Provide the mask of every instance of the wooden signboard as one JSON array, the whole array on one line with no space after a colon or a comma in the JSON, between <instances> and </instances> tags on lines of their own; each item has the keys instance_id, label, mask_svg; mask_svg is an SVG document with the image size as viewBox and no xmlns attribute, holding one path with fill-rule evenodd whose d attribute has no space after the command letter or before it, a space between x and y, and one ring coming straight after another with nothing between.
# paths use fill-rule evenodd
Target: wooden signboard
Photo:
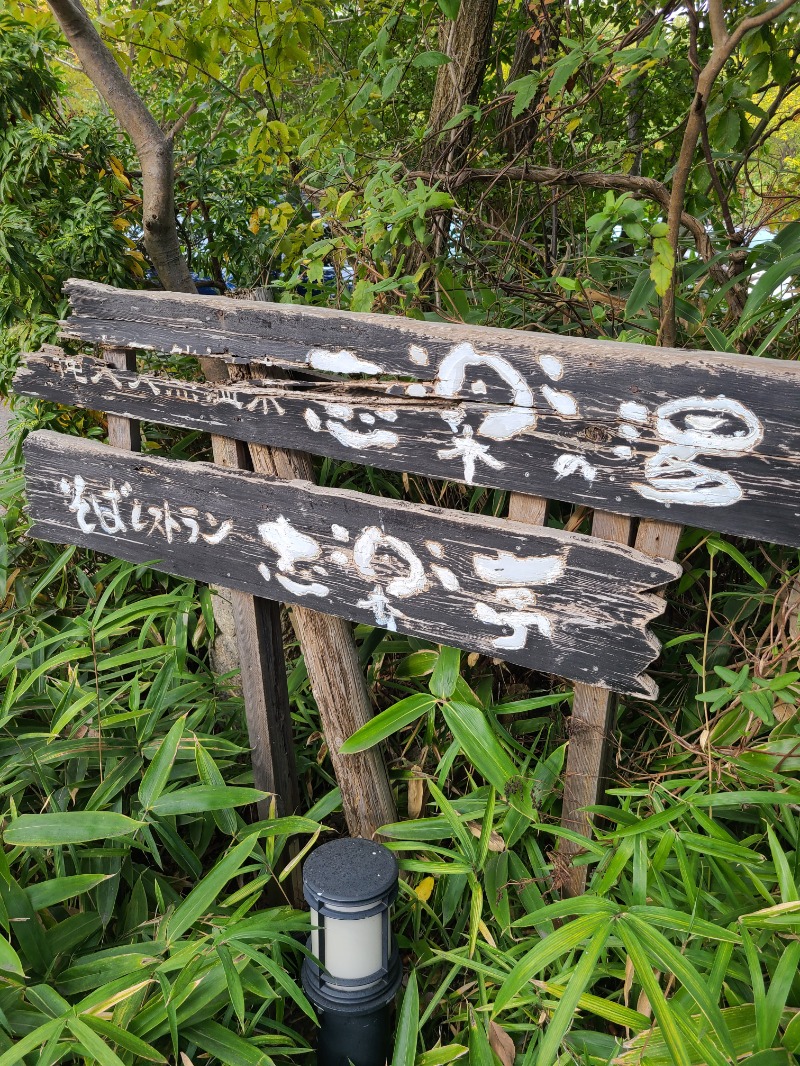
<instances>
[{"instance_id":1,"label":"wooden signboard","mask_svg":"<svg viewBox=\"0 0 800 1066\"><path fill-rule=\"evenodd\" d=\"M153 458L46 431L31 433L25 444L27 492L36 538L82 545L134 562L149 562L163 570L474 651L590 684L651 697L657 689L644 672L660 647L646 625L663 610L663 599L647 591L672 580L681 571L675 563L649 558L628 547L548 528L534 529L511 522L318 487L210 465Z\"/></svg>"},{"instance_id":2,"label":"wooden signboard","mask_svg":"<svg viewBox=\"0 0 800 1066\"><path fill-rule=\"evenodd\" d=\"M181 407L181 421L252 440L278 441L326 455L590 505L607 511L684 523L785 544L800 545L800 365L736 355L675 351L642 346L278 304L259 304L162 292L129 292L77 280L68 284L74 310L65 335L91 342L217 357L234 362L257 362L333 375L359 376L363 380L297 384L265 395L189 390L159 406L152 385L124 378L71 381L53 367L46 386L54 399L84 385L87 402L95 386L97 405L169 421L169 406Z\"/></svg>"}]
</instances>

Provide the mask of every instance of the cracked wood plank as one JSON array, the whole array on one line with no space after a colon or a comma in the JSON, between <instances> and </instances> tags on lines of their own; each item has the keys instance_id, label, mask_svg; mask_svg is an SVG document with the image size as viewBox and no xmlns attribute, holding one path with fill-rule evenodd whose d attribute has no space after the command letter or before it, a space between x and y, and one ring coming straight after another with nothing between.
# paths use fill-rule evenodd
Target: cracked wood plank
<instances>
[{"instance_id":1,"label":"cracked wood plank","mask_svg":"<svg viewBox=\"0 0 800 1066\"><path fill-rule=\"evenodd\" d=\"M597 686L653 697L657 688L644 672L660 647L647 624L663 611L663 599L646 591L676 578L681 569L670 561L649 559L633 549L554 529L537 529L502 520L398 502L210 465L136 456L90 441L38 430L25 443L27 493L35 524L31 535L60 543L75 543L136 562L150 562L164 571L186 576L470 650Z\"/></svg>"},{"instance_id":2,"label":"cracked wood plank","mask_svg":"<svg viewBox=\"0 0 800 1066\"><path fill-rule=\"evenodd\" d=\"M373 466L578 503L607 511L693 525L800 547L800 395L787 390L798 403L791 425L776 422L779 400L769 398L760 380L762 418L737 397L747 393L743 379L736 378L725 384L727 395L708 398L686 396L666 402L654 414L643 402L622 401L613 432L594 421L542 411L530 425L530 408L436 396L394 396L391 382L276 382L254 385L206 385L117 371L84 357L59 357L50 350L29 356L15 378L16 391L122 416L207 431L255 443L281 446ZM769 361L757 360L762 378Z\"/></svg>"}]
</instances>

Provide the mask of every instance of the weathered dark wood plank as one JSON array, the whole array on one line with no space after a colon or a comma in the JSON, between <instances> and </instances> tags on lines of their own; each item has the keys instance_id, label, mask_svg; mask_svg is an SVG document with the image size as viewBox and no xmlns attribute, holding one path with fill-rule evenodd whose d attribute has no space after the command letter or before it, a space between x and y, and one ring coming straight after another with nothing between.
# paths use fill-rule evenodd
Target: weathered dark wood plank
<instances>
[{"instance_id":1,"label":"weathered dark wood plank","mask_svg":"<svg viewBox=\"0 0 800 1066\"><path fill-rule=\"evenodd\" d=\"M604 779L609 771L613 723L618 701L616 694L605 689L578 684L575 688L572 713L569 723L569 741L562 810L562 825L589 837L592 819L586 808L600 802ZM634 543L635 549L648 556L672 558L676 552L681 532L681 526L655 521L644 521L639 524ZM571 864L581 847L575 842L565 839L559 842L558 853L564 863L561 888L563 895L573 897L583 894L586 887L588 866ZM591 534L629 544L631 533L631 520L598 512L594 517Z\"/></svg>"},{"instance_id":2,"label":"weathered dark wood plank","mask_svg":"<svg viewBox=\"0 0 800 1066\"><path fill-rule=\"evenodd\" d=\"M528 409L479 401L391 395L392 383L274 382L266 387L202 385L112 371L89 359L56 357L50 352L30 356L15 378L17 391L127 417L201 429L247 441L289 447L349 461L579 503L607 511L693 525L800 547L800 366L753 360L760 377L739 373L713 386L726 396L692 396L689 378L698 371L690 359L668 379L680 390L655 413L643 392L640 399L616 401L616 422L607 416L564 418L551 409L539 411L535 425L527 425ZM604 362L587 371L588 386L602 388ZM644 370L633 365L628 379L646 382ZM774 377L775 366L789 374L782 386Z\"/></svg>"},{"instance_id":3,"label":"weathered dark wood plank","mask_svg":"<svg viewBox=\"0 0 800 1066\"><path fill-rule=\"evenodd\" d=\"M631 549L552 529L535 530L506 521L401 503L295 481L290 483L200 463L182 463L125 453L90 441L42 431L30 435L25 446L27 489L36 537L62 543L77 543L133 561L151 561L165 571L220 584L467 649L595 685L653 697L657 689L644 672L660 647L646 625L663 610L663 600L645 590L673 579L680 571L674 562L648 560Z\"/></svg>"}]
</instances>

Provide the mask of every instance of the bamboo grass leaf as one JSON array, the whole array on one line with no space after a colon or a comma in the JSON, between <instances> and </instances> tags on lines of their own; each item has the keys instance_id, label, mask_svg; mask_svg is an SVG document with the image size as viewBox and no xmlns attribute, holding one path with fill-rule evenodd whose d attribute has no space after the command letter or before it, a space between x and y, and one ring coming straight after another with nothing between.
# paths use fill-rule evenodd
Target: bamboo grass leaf
<instances>
[{"instance_id":1,"label":"bamboo grass leaf","mask_svg":"<svg viewBox=\"0 0 800 1066\"><path fill-rule=\"evenodd\" d=\"M416 974L412 970L403 997L397 1025L394 1050L392 1061L392 1066L414 1066L419 1032L419 1001L417 979Z\"/></svg>"},{"instance_id":2,"label":"bamboo grass leaf","mask_svg":"<svg viewBox=\"0 0 800 1066\"><path fill-rule=\"evenodd\" d=\"M573 1022L580 999L596 971L597 963L605 947L614 923L611 918L606 917L593 934L589 943L577 963L564 990L557 1008L552 1016L539 1046L534 1066L551 1066L556 1061L563 1038Z\"/></svg>"},{"instance_id":3,"label":"bamboo grass leaf","mask_svg":"<svg viewBox=\"0 0 800 1066\"><path fill-rule=\"evenodd\" d=\"M583 915L549 935L528 952L514 967L499 990L493 1006L493 1013L497 1014L506 1008L520 991L547 966L561 957L566 955L606 925L609 916L601 909L596 913Z\"/></svg>"}]
</instances>

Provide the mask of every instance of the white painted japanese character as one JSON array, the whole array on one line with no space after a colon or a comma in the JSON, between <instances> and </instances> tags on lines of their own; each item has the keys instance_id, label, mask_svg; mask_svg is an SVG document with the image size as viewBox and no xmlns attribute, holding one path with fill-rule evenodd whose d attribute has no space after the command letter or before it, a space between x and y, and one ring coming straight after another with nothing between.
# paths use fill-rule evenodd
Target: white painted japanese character
<instances>
[{"instance_id":1,"label":"white painted japanese character","mask_svg":"<svg viewBox=\"0 0 800 1066\"><path fill-rule=\"evenodd\" d=\"M499 611L484 602L477 602L475 608L475 617L486 625L511 627L512 631L510 635L497 637L492 640L492 647L504 650L517 650L525 647L529 629L534 626L541 635L548 638L552 637L552 623L540 612L525 610L511 610Z\"/></svg>"},{"instance_id":2,"label":"white painted japanese character","mask_svg":"<svg viewBox=\"0 0 800 1066\"><path fill-rule=\"evenodd\" d=\"M494 604L479 600L474 607L475 618L487 625L511 628L512 633L492 639L492 646L499 649L516 650L525 647L529 629L534 628L544 637L552 638L552 624L550 619L539 610L534 610L538 598L529 586L555 583L566 569L567 551L554 555L521 557L511 553L499 551L495 556L473 555L473 567L477 577L496 588L492 596Z\"/></svg>"},{"instance_id":3,"label":"white painted japanese character","mask_svg":"<svg viewBox=\"0 0 800 1066\"><path fill-rule=\"evenodd\" d=\"M120 514L120 504L123 498L128 496L131 490L130 485L126 482L121 485L119 489L115 488L113 479L110 479L109 488L101 493L98 497L92 494L91 499L92 508L101 525L102 530L107 534L111 535L121 532L126 532L127 528ZM107 506L100 502L104 500L109 501Z\"/></svg>"},{"instance_id":4,"label":"white painted japanese character","mask_svg":"<svg viewBox=\"0 0 800 1066\"><path fill-rule=\"evenodd\" d=\"M234 388L220 388L215 402L215 406L230 405L237 409L243 409L243 404Z\"/></svg>"},{"instance_id":5,"label":"white painted japanese character","mask_svg":"<svg viewBox=\"0 0 800 1066\"><path fill-rule=\"evenodd\" d=\"M437 450L437 458L458 458L463 462L464 474L464 480L469 486L474 483L477 462L482 462L493 469L497 470L505 468L505 464L491 455L489 447L474 438L473 428L468 424L463 427L460 437L454 434L450 447Z\"/></svg>"},{"instance_id":6,"label":"white painted japanese character","mask_svg":"<svg viewBox=\"0 0 800 1066\"><path fill-rule=\"evenodd\" d=\"M297 562L314 562L321 554L321 546L314 538L303 533L295 527L281 514L276 521L263 523L258 528L262 541L278 555L276 566L280 572L275 575L277 581L296 596L310 595L320 597L327 596L330 590L327 585L314 581L298 581L288 575L304 576L297 573L296 566ZM258 568L266 580L270 580L270 570L263 562Z\"/></svg>"},{"instance_id":7,"label":"white painted japanese character","mask_svg":"<svg viewBox=\"0 0 800 1066\"><path fill-rule=\"evenodd\" d=\"M78 526L85 533L92 533L96 528L96 523L87 521L87 516L91 510L91 505L84 497L86 483L80 474L74 476L72 483L63 478L59 481L59 488L63 495L72 497L68 508L75 515Z\"/></svg>"},{"instance_id":8,"label":"white painted japanese character","mask_svg":"<svg viewBox=\"0 0 800 1066\"><path fill-rule=\"evenodd\" d=\"M376 585L368 597L357 601L357 606L373 612L376 625L393 632L397 630L397 618L402 617L402 613L393 606L387 598L384 590L380 585Z\"/></svg>"},{"instance_id":9,"label":"white painted japanese character","mask_svg":"<svg viewBox=\"0 0 800 1066\"><path fill-rule=\"evenodd\" d=\"M68 357L63 364L62 375L65 371L72 374L74 380L78 383L87 383L87 376L82 372L83 368L83 362L80 358Z\"/></svg>"},{"instance_id":10,"label":"white painted japanese character","mask_svg":"<svg viewBox=\"0 0 800 1066\"><path fill-rule=\"evenodd\" d=\"M353 420L354 414L353 408L343 404L326 404L325 409L327 414L331 416L324 422L324 427L338 442L347 447L357 449L368 449L372 448L393 449L399 442L399 436L392 431L381 429L362 431L351 429L343 423ZM323 427L322 420L313 409L307 408L304 413L304 419L312 432L320 432ZM375 419L370 415L361 415L360 420L374 423Z\"/></svg>"},{"instance_id":11,"label":"white painted japanese character","mask_svg":"<svg viewBox=\"0 0 800 1066\"><path fill-rule=\"evenodd\" d=\"M554 462L553 467L558 481L577 472L587 481L592 482L597 474L596 468L587 461L583 456L570 453L561 453Z\"/></svg>"},{"instance_id":12,"label":"white painted japanese character","mask_svg":"<svg viewBox=\"0 0 800 1066\"><path fill-rule=\"evenodd\" d=\"M214 533L209 533L201 532L200 536L209 544L214 545L221 543L229 534L233 528L234 524L232 520L225 520L220 524L216 518L210 513L206 513L206 519L212 527L220 526Z\"/></svg>"},{"instance_id":13,"label":"white painted japanese character","mask_svg":"<svg viewBox=\"0 0 800 1066\"><path fill-rule=\"evenodd\" d=\"M353 544L353 562L361 575L372 580L380 578L375 568L379 555L385 560L398 555L401 561L401 571L383 584L378 579L369 596L357 602L357 606L373 611L376 625L396 631L396 618L402 617L402 613L391 605L389 596L401 599L410 598L426 591L429 585L423 564L407 542L384 532L377 526L364 528ZM396 560L390 559L393 566Z\"/></svg>"},{"instance_id":14,"label":"white painted japanese character","mask_svg":"<svg viewBox=\"0 0 800 1066\"><path fill-rule=\"evenodd\" d=\"M152 506L147 508L147 513L153 517L153 521L151 526L147 533L148 538L157 530L171 545L173 537L173 532L178 532L181 528L180 523L173 518L171 512L169 502L165 500L162 507Z\"/></svg>"},{"instance_id":15,"label":"white painted japanese character","mask_svg":"<svg viewBox=\"0 0 800 1066\"><path fill-rule=\"evenodd\" d=\"M399 556L405 565L406 572L391 578L386 585L386 590L390 595L405 598L424 592L429 587L423 564L407 542L385 533L377 525L364 529L354 543L353 552L354 563L361 574L369 578L378 577L374 567L379 552L392 552Z\"/></svg>"},{"instance_id":16,"label":"white painted japanese character","mask_svg":"<svg viewBox=\"0 0 800 1066\"><path fill-rule=\"evenodd\" d=\"M132 506L131 513L130 524L132 529L137 532L141 532L147 529L147 522L142 522L142 504L138 499L134 499Z\"/></svg>"},{"instance_id":17,"label":"white painted japanese character","mask_svg":"<svg viewBox=\"0 0 800 1066\"><path fill-rule=\"evenodd\" d=\"M181 521L190 531L188 543L192 544L198 541L200 528L198 519L199 513L198 508L185 506L180 508Z\"/></svg>"},{"instance_id":18,"label":"white painted japanese character","mask_svg":"<svg viewBox=\"0 0 800 1066\"><path fill-rule=\"evenodd\" d=\"M668 505L672 503L711 506L730 506L742 498L743 491L736 479L727 472L707 467L696 461L703 454L722 457L737 457L753 450L763 438L763 425L751 410L735 399L722 395L715 397L690 397L675 399L659 406L655 412L655 434L661 443L656 453L645 461L646 483L633 483L632 487L646 498ZM642 423L641 406L629 403L619 406L622 416L638 416L636 420ZM623 425L620 429L629 440L635 439L630 427Z\"/></svg>"}]
</instances>

